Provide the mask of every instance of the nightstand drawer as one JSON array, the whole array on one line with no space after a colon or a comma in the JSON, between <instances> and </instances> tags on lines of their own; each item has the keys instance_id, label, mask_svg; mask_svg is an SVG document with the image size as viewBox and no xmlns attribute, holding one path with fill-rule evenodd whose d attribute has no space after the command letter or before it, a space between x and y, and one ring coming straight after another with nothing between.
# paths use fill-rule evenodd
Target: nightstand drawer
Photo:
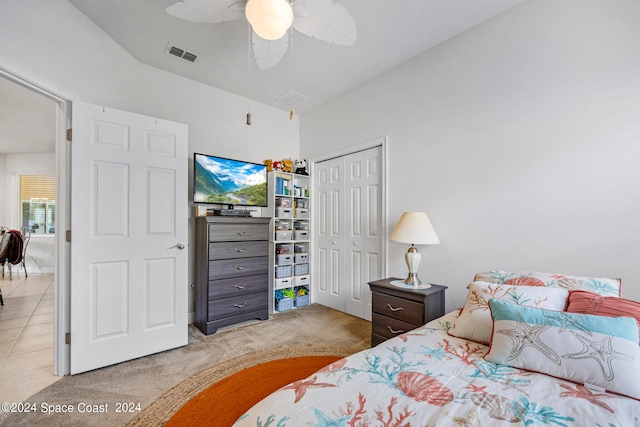
<instances>
[{"instance_id":1,"label":"nightstand drawer","mask_svg":"<svg viewBox=\"0 0 640 427\"><path fill-rule=\"evenodd\" d=\"M372 310L374 314L377 313L392 318L401 320L414 325L414 327L421 326L424 322L424 304L376 292L372 292Z\"/></svg>"},{"instance_id":2,"label":"nightstand drawer","mask_svg":"<svg viewBox=\"0 0 640 427\"><path fill-rule=\"evenodd\" d=\"M384 316L374 312L372 315L372 333L387 338L392 338L415 329L418 326L401 321L400 320Z\"/></svg>"}]
</instances>

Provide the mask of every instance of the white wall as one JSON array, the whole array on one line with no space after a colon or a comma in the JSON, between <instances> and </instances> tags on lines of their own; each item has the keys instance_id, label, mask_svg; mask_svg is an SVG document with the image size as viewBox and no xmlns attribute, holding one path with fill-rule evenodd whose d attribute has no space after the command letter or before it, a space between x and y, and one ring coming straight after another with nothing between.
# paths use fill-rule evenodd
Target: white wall
<instances>
[{"instance_id":1,"label":"white wall","mask_svg":"<svg viewBox=\"0 0 640 427\"><path fill-rule=\"evenodd\" d=\"M83 101L189 124L189 153L200 152L257 162L270 158L299 157L299 121L297 116L292 120L281 110L255 102L251 103L252 125L246 126L247 99L139 63L66 0L26 0L22 1L3 2L0 14L0 57L60 88L67 93L72 93ZM192 220L190 226L190 238L194 237ZM192 265L189 278L193 277ZM193 261L193 249L190 254Z\"/></svg>"},{"instance_id":2,"label":"white wall","mask_svg":"<svg viewBox=\"0 0 640 427\"><path fill-rule=\"evenodd\" d=\"M55 153L30 153L28 154L4 154L6 166L0 182L4 182L3 191L3 203L5 218L4 222L0 222L1 225L16 229L21 227L18 207L10 200L18 200L17 188L12 190L12 176L39 174L51 174L56 172ZM54 237L34 234L28 243L25 260L25 264L28 273L54 273ZM12 266L13 271L17 271L18 267Z\"/></svg>"},{"instance_id":3,"label":"white wall","mask_svg":"<svg viewBox=\"0 0 640 427\"><path fill-rule=\"evenodd\" d=\"M529 270L623 278L623 296L640 301L640 222L637 217L640 210L640 48L640 2L629 0L530 0L304 115L301 120L301 156L312 157L388 135L388 225L390 233L403 211L427 211L442 243L437 246L422 246L421 279L448 285L447 306L450 310L463 304L468 283L476 272L485 269ZM389 275L404 277L406 270L402 255L407 246L389 242Z\"/></svg>"}]
</instances>

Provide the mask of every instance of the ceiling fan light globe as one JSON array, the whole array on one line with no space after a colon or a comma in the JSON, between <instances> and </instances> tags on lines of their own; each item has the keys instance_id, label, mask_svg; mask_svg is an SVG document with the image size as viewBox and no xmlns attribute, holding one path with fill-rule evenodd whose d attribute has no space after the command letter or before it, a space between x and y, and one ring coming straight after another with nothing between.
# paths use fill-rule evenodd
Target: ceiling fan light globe
<instances>
[{"instance_id":1,"label":"ceiling fan light globe","mask_svg":"<svg viewBox=\"0 0 640 427\"><path fill-rule=\"evenodd\" d=\"M255 33L260 37L267 40L277 40L284 36L293 23L293 11L289 3L285 0L249 0L245 9L245 14Z\"/></svg>"}]
</instances>

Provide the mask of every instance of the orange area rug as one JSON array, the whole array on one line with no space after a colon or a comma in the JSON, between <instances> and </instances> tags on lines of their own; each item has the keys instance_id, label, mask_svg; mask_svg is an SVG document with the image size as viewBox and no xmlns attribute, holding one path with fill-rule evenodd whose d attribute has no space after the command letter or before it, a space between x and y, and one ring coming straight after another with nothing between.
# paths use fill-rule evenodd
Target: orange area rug
<instances>
[{"instance_id":1,"label":"orange area rug","mask_svg":"<svg viewBox=\"0 0 640 427\"><path fill-rule=\"evenodd\" d=\"M165 426L169 427L190 426L205 426L226 427L230 426L255 404L272 392L292 382L305 378L325 366L340 359L342 357L330 356L304 356L271 361L247 368L220 381L199 394L184 405L169 421Z\"/></svg>"},{"instance_id":2,"label":"orange area rug","mask_svg":"<svg viewBox=\"0 0 640 427\"><path fill-rule=\"evenodd\" d=\"M128 424L129 427L164 425L168 427L187 426L200 426L229 427L255 404L272 392L290 383L307 377L316 371L358 350L342 347L306 346L302 347L273 349L254 353L232 359L214 366L186 380L159 398Z\"/></svg>"}]
</instances>

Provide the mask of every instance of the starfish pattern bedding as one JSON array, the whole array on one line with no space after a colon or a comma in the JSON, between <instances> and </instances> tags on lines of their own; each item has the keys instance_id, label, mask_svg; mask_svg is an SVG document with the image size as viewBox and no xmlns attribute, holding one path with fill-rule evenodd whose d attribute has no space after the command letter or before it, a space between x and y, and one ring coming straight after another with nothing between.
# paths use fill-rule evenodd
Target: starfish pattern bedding
<instances>
[{"instance_id":1,"label":"starfish pattern bedding","mask_svg":"<svg viewBox=\"0 0 640 427\"><path fill-rule=\"evenodd\" d=\"M417 329L331 364L307 378L283 387L254 406L235 423L234 427L314 427L329 426L362 427L392 426L401 427L455 426L570 426L619 427L640 426L640 401L619 395L589 388L584 385L537 373L486 361L484 357L490 346L451 336L446 332L455 324L458 314L456 310Z\"/></svg>"}]
</instances>

